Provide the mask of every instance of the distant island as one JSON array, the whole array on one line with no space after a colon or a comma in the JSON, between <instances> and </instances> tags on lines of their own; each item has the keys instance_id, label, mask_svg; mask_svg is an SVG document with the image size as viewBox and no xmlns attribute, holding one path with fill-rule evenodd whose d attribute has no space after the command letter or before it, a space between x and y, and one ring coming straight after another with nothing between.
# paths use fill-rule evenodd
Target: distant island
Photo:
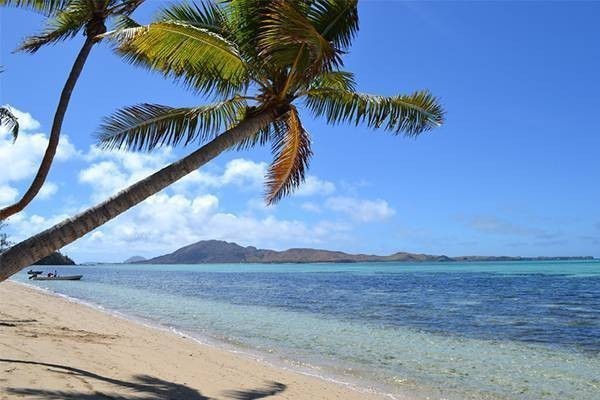
<instances>
[{"instance_id":1,"label":"distant island","mask_svg":"<svg viewBox=\"0 0 600 400\"><path fill-rule=\"evenodd\" d=\"M125 264L136 263L140 263L146 261L146 258L141 256L132 256L122 262Z\"/></svg>"},{"instance_id":2,"label":"distant island","mask_svg":"<svg viewBox=\"0 0 600 400\"><path fill-rule=\"evenodd\" d=\"M56 252L34 263L34 265L77 265L72 259L65 255L59 252Z\"/></svg>"},{"instance_id":3,"label":"distant island","mask_svg":"<svg viewBox=\"0 0 600 400\"><path fill-rule=\"evenodd\" d=\"M366 262L384 262L388 261L405 262L454 262L477 261L527 261L550 260L593 260L592 256L580 257L521 257L499 256L470 256L450 257L443 255L434 255L399 252L385 256L361 254L349 254L344 252L305 248L296 248L280 251L265 249L259 249L252 246L244 247L234 243L216 240L208 240L198 242L181 248L171 253L146 260L130 261L134 263L145 264L188 264L221 263L343 263Z\"/></svg>"}]
</instances>

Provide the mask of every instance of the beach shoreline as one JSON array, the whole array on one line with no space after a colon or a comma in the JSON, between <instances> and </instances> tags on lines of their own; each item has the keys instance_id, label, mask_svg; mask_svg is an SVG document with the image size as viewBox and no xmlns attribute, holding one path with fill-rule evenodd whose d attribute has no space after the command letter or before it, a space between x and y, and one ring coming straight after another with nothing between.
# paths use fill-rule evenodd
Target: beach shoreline
<instances>
[{"instance_id":1,"label":"beach shoreline","mask_svg":"<svg viewBox=\"0 0 600 400\"><path fill-rule=\"evenodd\" d=\"M0 299L3 305L0 311L0 368L3 372L0 382L0 399L31 398L99 399L108 396L131 399L245 399L265 397L287 399L380 399L389 397L379 394L364 392L316 377L277 367L268 363L205 344L184 335L147 325L47 292L14 282L2 282L0 286Z\"/></svg>"}]
</instances>

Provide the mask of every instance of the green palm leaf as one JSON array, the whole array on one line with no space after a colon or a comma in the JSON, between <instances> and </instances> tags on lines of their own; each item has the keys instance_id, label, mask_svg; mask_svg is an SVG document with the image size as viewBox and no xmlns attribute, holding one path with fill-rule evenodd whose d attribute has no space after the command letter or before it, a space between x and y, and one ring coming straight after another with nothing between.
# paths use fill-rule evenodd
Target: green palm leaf
<instances>
[{"instance_id":1,"label":"green palm leaf","mask_svg":"<svg viewBox=\"0 0 600 400\"><path fill-rule=\"evenodd\" d=\"M310 90L306 97L306 106L318 116L325 116L329 123L351 122L357 125L364 122L371 128L382 128L397 134L402 133L413 137L440 125L444 122L444 111L438 100L427 91L419 91L409 95L403 95L388 97L363 94L335 88L321 88Z\"/></svg>"},{"instance_id":2,"label":"green palm leaf","mask_svg":"<svg viewBox=\"0 0 600 400\"><path fill-rule=\"evenodd\" d=\"M258 39L259 56L264 57L268 62L276 65L282 69L290 69L289 75L297 78L301 75L308 76L314 76L314 71L330 70L334 67L341 64L341 59L339 54L336 50L317 30L306 17L294 6L293 2L281 0L270 1L267 13L263 19ZM307 74L310 70L311 74Z\"/></svg>"},{"instance_id":3,"label":"green palm leaf","mask_svg":"<svg viewBox=\"0 0 600 400\"><path fill-rule=\"evenodd\" d=\"M188 24L192 26L210 31L222 35L228 34L225 28L227 22L226 17L220 7L211 2L201 2L200 5L194 3L185 2L177 4L173 4L168 7L161 10L157 17L157 21L176 21Z\"/></svg>"},{"instance_id":4,"label":"green palm leaf","mask_svg":"<svg viewBox=\"0 0 600 400\"><path fill-rule=\"evenodd\" d=\"M222 12L226 19L227 30L231 41L235 43L247 59L259 62L258 51L256 43L264 18L269 6L270 1L258 0L231 0L222 2Z\"/></svg>"},{"instance_id":5,"label":"green palm leaf","mask_svg":"<svg viewBox=\"0 0 600 400\"><path fill-rule=\"evenodd\" d=\"M326 40L331 42L337 47L343 49L349 48L355 35L358 31L358 17L357 0L315 0L310 2L310 6L307 10L307 16L315 28Z\"/></svg>"},{"instance_id":6,"label":"green palm leaf","mask_svg":"<svg viewBox=\"0 0 600 400\"><path fill-rule=\"evenodd\" d=\"M214 138L221 130L236 123L241 110L247 107L246 102L238 98L234 98L226 101L206 106L191 108L175 108L167 106L152 104L143 104L123 108L104 120L98 135L99 141L104 148L125 148L133 150L151 150L158 146L169 145L173 146L182 143L186 145L195 140L202 142Z\"/></svg>"},{"instance_id":7,"label":"green palm leaf","mask_svg":"<svg viewBox=\"0 0 600 400\"><path fill-rule=\"evenodd\" d=\"M114 30L106 33L101 36L105 37L107 36L114 35L118 31L135 28L141 27L141 25L129 16L123 15L118 15L114 17L113 27L114 25Z\"/></svg>"},{"instance_id":8,"label":"green palm leaf","mask_svg":"<svg viewBox=\"0 0 600 400\"><path fill-rule=\"evenodd\" d=\"M51 15L60 10L66 7L70 0L0 0L0 6L10 6L30 9L36 11L46 15Z\"/></svg>"},{"instance_id":9,"label":"green palm leaf","mask_svg":"<svg viewBox=\"0 0 600 400\"><path fill-rule=\"evenodd\" d=\"M248 85L247 70L246 65L233 44L215 33L182 22L158 22L142 27L122 30L113 36L119 40L120 44L118 50L128 61L159 71L166 75L170 75L177 79L181 79L189 86L205 93L215 92L223 97L230 96L243 89Z\"/></svg>"},{"instance_id":10,"label":"green palm leaf","mask_svg":"<svg viewBox=\"0 0 600 400\"><path fill-rule=\"evenodd\" d=\"M59 41L74 37L84 28L91 17L94 10L89 1L83 0L73 0L62 10L57 12L55 16L49 21L48 26L41 34L28 37L23 41L18 50L34 53L46 44L55 43Z\"/></svg>"},{"instance_id":11,"label":"green palm leaf","mask_svg":"<svg viewBox=\"0 0 600 400\"><path fill-rule=\"evenodd\" d=\"M4 107L0 107L0 124L6 127L10 130L14 140L16 141L19 131L19 125L17 117L11 112L9 108Z\"/></svg>"},{"instance_id":12,"label":"green palm leaf","mask_svg":"<svg viewBox=\"0 0 600 400\"><path fill-rule=\"evenodd\" d=\"M354 92L356 87L356 82L354 78L354 74L350 72L342 71L332 71L328 72L325 72L315 77L311 83L311 88L326 88L344 90Z\"/></svg>"}]
</instances>

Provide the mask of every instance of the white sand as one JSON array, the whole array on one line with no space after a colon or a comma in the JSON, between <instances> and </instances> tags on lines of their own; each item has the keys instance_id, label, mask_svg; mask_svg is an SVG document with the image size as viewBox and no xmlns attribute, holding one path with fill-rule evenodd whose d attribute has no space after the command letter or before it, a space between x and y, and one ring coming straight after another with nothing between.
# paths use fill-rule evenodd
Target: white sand
<instances>
[{"instance_id":1,"label":"white sand","mask_svg":"<svg viewBox=\"0 0 600 400\"><path fill-rule=\"evenodd\" d=\"M382 397L356 391L321 379L282 369L220 349L202 345L190 339L168 332L143 326L61 298L11 282L2 282L0 286L0 399L68 399L87 400L91 399L200 400L235 399L239 400L268 399L321 399L368 400Z\"/></svg>"}]
</instances>

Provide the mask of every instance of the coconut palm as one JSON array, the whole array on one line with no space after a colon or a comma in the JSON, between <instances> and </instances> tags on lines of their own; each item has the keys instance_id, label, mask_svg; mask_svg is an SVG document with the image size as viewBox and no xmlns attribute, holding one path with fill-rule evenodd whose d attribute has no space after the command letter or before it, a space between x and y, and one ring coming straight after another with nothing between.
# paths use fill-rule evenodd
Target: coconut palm
<instances>
[{"instance_id":1,"label":"coconut palm","mask_svg":"<svg viewBox=\"0 0 600 400\"><path fill-rule=\"evenodd\" d=\"M312 153L310 136L303 126L298 105L303 104L306 110L332 124L343 123L360 124L410 136L416 136L442 124L444 112L436 99L427 91L388 97L358 93L352 73L343 70L343 57L358 30L357 0L352 0L232 0L221 3L181 4L164 9L156 22L148 26L129 28L112 35L119 41L118 52L131 62L160 72L181 82L192 90L215 98L213 104L190 107L174 107L152 104L141 104L121 109L105 120L100 129L99 138L104 147L149 150L162 146L206 144L185 157L122 191L106 201L15 246L0 256L0 281L34 261L75 240L205 164L226 150L271 143L274 157L266 178L266 201L271 204L293 191L303 180Z\"/></svg>"},{"instance_id":2,"label":"coconut palm","mask_svg":"<svg viewBox=\"0 0 600 400\"><path fill-rule=\"evenodd\" d=\"M36 196L45 182L58 147L61 129L71 96L72 92L81 73L92 48L101 39L100 35L106 32L106 23L109 18L118 17L125 18L139 6L143 0L0 0L0 5L13 6L27 8L43 13L49 17L47 27L39 34L26 38L17 50L34 53L44 46L74 37L82 30L86 38L77 56L62 90L52 125L46 150L37 172L29 188L17 202L0 210L0 221L23 210Z\"/></svg>"}]
</instances>

